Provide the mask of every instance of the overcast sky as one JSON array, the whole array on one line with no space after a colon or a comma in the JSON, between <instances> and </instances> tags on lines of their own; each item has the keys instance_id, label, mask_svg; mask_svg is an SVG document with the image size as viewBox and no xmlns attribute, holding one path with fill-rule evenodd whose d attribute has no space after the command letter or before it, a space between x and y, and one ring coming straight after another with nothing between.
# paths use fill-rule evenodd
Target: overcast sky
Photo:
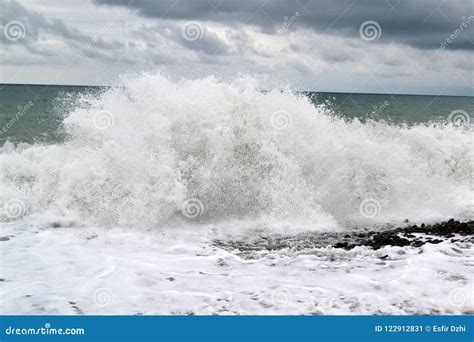
<instances>
[{"instance_id":1,"label":"overcast sky","mask_svg":"<svg viewBox=\"0 0 474 342\"><path fill-rule=\"evenodd\" d=\"M226 79L240 73L254 75L271 84L289 85L296 89L323 91L473 95L474 37L474 0L304 0L294 1L272 0L26 0L18 1L0 0L0 29L1 59L0 83L78 84L97 85L112 84L121 73L163 70L174 76L198 77L213 75Z\"/></svg>"}]
</instances>

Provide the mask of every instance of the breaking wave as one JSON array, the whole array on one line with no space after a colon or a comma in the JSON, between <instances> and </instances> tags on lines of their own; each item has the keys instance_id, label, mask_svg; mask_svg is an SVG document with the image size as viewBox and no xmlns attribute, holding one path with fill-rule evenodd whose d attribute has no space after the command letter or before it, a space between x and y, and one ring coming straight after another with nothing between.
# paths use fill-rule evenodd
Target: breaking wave
<instances>
[{"instance_id":1,"label":"breaking wave","mask_svg":"<svg viewBox=\"0 0 474 342\"><path fill-rule=\"evenodd\" d=\"M398 223L406 219L421 221L472 217L472 129L458 128L452 125L424 124L405 126L373 121L363 122L336 117L322 107L315 107L306 96L279 89L261 92L257 81L249 77L226 83L213 78L174 81L161 74L147 74L124 80L99 95L82 95L75 110L65 115L64 124L68 137L65 142L48 145L3 145L0 156L0 201L7 203L14 199L24 204L24 215L67 217L86 224L133 227L165 227L169 225L256 220L300 224L317 229L365 224ZM20 219L3 214L3 220Z\"/></svg>"}]
</instances>

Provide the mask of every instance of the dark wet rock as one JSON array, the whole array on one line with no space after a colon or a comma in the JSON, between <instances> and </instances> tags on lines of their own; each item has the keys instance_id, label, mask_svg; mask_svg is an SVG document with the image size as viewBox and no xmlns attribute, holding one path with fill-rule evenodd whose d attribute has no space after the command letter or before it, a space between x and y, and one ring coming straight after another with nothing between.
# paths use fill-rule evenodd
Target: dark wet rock
<instances>
[{"instance_id":1,"label":"dark wet rock","mask_svg":"<svg viewBox=\"0 0 474 342\"><path fill-rule=\"evenodd\" d=\"M0 241L6 241L10 240L9 237L0 237Z\"/></svg>"},{"instance_id":2,"label":"dark wet rock","mask_svg":"<svg viewBox=\"0 0 474 342\"><path fill-rule=\"evenodd\" d=\"M412 246L416 247L420 247L424 245L425 243L425 242L418 240L417 240L413 242L412 245Z\"/></svg>"},{"instance_id":3,"label":"dark wet rock","mask_svg":"<svg viewBox=\"0 0 474 342\"><path fill-rule=\"evenodd\" d=\"M336 243L333 247L338 248L347 248L348 246L348 242L340 242Z\"/></svg>"},{"instance_id":4,"label":"dark wet rock","mask_svg":"<svg viewBox=\"0 0 474 342\"><path fill-rule=\"evenodd\" d=\"M451 219L448 221L432 225L421 224L421 226L414 225L403 228L396 228L379 232L369 232L365 235L370 239L357 241L351 244L347 243L343 244L337 243L332 246L335 248L351 249L356 246L366 246L375 249L379 249L387 245L403 247L406 246L420 247L427 243L438 244L457 235L464 237L472 237L474 234L474 221L462 222ZM422 234L426 237L424 241L419 239L413 234ZM457 238L455 241L451 240L451 242L457 242Z\"/></svg>"},{"instance_id":5,"label":"dark wet rock","mask_svg":"<svg viewBox=\"0 0 474 342\"><path fill-rule=\"evenodd\" d=\"M437 244L446 241L456 242L461 241L474 241L474 221L464 222L449 219L449 221L431 225L412 225L405 227L392 228L380 231L367 230L361 229L357 231L343 232L306 233L290 236L262 236L239 240L214 240L213 245L237 254L244 259L259 259L263 254L289 250L294 251L312 250L316 248L332 247L341 249L350 250L358 246L364 246L379 250L385 246L414 247L420 247L428 243ZM456 239L452 239L455 235Z\"/></svg>"},{"instance_id":6,"label":"dark wet rock","mask_svg":"<svg viewBox=\"0 0 474 342\"><path fill-rule=\"evenodd\" d=\"M403 238L398 235L398 231L395 231L391 232L384 233L386 232L384 232L380 234L374 235L371 240L370 240L366 243L374 249L378 249L386 245L389 245L402 247L410 245L410 240Z\"/></svg>"}]
</instances>

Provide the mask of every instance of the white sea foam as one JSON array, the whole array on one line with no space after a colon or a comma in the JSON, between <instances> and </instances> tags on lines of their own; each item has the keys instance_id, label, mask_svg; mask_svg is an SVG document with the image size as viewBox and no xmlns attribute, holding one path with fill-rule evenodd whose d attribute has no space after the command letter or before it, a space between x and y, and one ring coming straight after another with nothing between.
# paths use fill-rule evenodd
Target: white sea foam
<instances>
[{"instance_id":1,"label":"white sea foam","mask_svg":"<svg viewBox=\"0 0 474 342\"><path fill-rule=\"evenodd\" d=\"M278 89L262 92L254 78L241 78L230 84L213 79L173 81L161 74L147 74L124 80L99 96L84 96L75 110L65 116L64 124L69 137L66 142L53 145L14 146L5 143L0 153L0 202L19 198L24 204L24 213L36 219L54 216L88 225L159 228L182 224L191 225L254 221L270 226L278 223L314 229L333 229L364 224L399 223L406 218L415 221L430 221L455 217L461 219L472 218L472 179L472 129L430 124L407 127L378 122L345 121L320 108L315 108L305 96ZM192 215L183 215L183 205L192 201L194 205ZM20 219L2 215L3 221Z\"/></svg>"},{"instance_id":2,"label":"white sea foam","mask_svg":"<svg viewBox=\"0 0 474 342\"><path fill-rule=\"evenodd\" d=\"M365 247L358 247L350 251L330 247L314 248L298 252L287 249L269 251L265 249L244 253L215 248L199 230L182 229L151 232L118 228L106 230L98 227L43 229L22 225L15 222L4 226L1 232L9 238L1 242L2 277L4 281L0 282L0 302L3 314L173 314L240 315L299 314L312 315L330 314L465 315L472 314L474 295L471 273L474 250L469 242L426 244L420 248L387 246L375 251Z\"/></svg>"}]
</instances>

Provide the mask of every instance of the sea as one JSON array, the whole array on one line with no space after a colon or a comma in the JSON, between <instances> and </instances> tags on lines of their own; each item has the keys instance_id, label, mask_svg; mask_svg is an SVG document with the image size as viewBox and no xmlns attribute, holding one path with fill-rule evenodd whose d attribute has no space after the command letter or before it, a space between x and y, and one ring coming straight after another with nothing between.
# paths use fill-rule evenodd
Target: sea
<instances>
[{"instance_id":1,"label":"sea","mask_svg":"<svg viewBox=\"0 0 474 342\"><path fill-rule=\"evenodd\" d=\"M12 119L17 123L6 132L0 131L0 144L6 141L34 143L50 143L60 141L66 137L62 124L64 117L75 108L77 97L86 95L99 94L106 91L109 87L87 86L43 85L21 84L0 84L0 127L5 127ZM422 95L373 94L351 93L310 92L304 92L315 106L325 105L333 115L337 115L348 119L373 120L383 120L395 124L423 124L435 122L446 122L451 113L457 111L463 111L472 117L474 110L474 96L444 96ZM14 119L30 102L33 103L18 120Z\"/></svg>"},{"instance_id":2,"label":"sea","mask_svg":"<svg viewBox=\"0 0 474 342\"><path fill-rule=\"evenodd\" d=\"M250 76L227 81L212 78L175 80L158 73L128 77L109 87L88 87L41 85L0 85L0 292L4 314L310 314L472 314L472 240L456 237L420 247L386 246L376 251L362 245L349 251L332 247L338 236L416 224L431 224L451 219L473 221L473 131L474 97L303 92L283 87L268 89ZM263 248L276 237L288 237L300 247ZM306 244L307 239L327 242Z\"/></svg>"}]
</instances>

